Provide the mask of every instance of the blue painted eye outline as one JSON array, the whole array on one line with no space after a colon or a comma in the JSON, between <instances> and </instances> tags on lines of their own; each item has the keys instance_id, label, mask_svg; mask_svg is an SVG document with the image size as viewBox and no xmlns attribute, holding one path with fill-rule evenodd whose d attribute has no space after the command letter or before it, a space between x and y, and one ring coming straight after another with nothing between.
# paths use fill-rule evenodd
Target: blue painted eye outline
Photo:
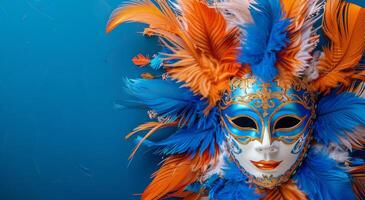
<instances>
[{"instance_id":1,"label":"blue painted eye outline","mask_svg":"<svg viewBox=\"0 0 365 200\"><path fill-rule=\"evenodd\" d=\"M276 140L281 141L287 144L292 144L296 142L304 133L306 133L310 125L313 123L312 118L314 113L312 109L303 102L299 101L290 101L281 105L274 110L270 115L268 123L272 138L272 142ZM296 118L299 122L294 126L287 129L275 129L277 122L281 119L288 116ZM296 107L298 111L287 108L287 106L297 106L299 105L302 107ZM290 133L292 132L298 132L291 135L288 135L284 133ZM280 113L285 113L287 114L280 115ZM274 117L278 115L278 117Z\"/></svg>"},{"instance_id":2,"label":"blue painted eye outline","mask_svg":"<svg viewBox=\"0 0 365 200\"><path fill-rule=\"evenodd\" d=\"M243 116L251 118L255 123L257 127L258 128L256 120L255 121L253 117L250 117L246 115L239 115L235 117L230 117L226 114L224 119L222 116L222 122L225 128L228 132L231 137L235 139L235 141L241 144L247 144L252 141L257 140L262 137L260 137L258 136L259 132L258 129L251 129L249 128L245 129L241 127L236 127L236 124L232 123L230 119L233 119L238 118ZM240 133L244 132L248 135L243 135L235 133L234 134L235 130L239 132Z\"/></svg>"}]
</instances>

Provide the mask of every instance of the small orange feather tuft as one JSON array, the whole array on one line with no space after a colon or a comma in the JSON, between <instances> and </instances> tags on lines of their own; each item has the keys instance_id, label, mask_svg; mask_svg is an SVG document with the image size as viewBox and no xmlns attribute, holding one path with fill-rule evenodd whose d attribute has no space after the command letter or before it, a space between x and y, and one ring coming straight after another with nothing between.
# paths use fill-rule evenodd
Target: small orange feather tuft
<instances>
[{"instance_id":1,"label":"small orange feather tuft","mask_svg":"<svg viewBox=\"0 0 365 200\"><path fill-rule=\"evenodd\" d=\"M141 76L141 78L145 79L149 79L150 80L155 78L155 76L150 73L142 73Z\"/></svg>"},{"instance_id":2,"label":"small orange feather tuft","mask_svg":"<svg viewBox=\"0 0 365 200\"><path fill-rule=\"evenodd\" d=\"M359 70L355 70L365 50L365 9L354 4L343 1L335 0L328 0L326 3L324 17L323 28L325 35L330 39L330 45L324 48L324 54L320 59L318 66L319 78L313 81L311 87L313 90L325 93L330 91L332 89L340 86L344 89L350 86L354 79L358 79L365 80L365 74Z\"/></svg>"},{"instance_id":3,"label":"small orange feather tuft","mask_svg":"<svg viewBox=\"0 0 365 200\"><path fill-rule=\"evenodd\" d=\"M150 64L150 59L141 54L136 55L138 56L133 57L132 61L135 65L140 67L144 67Z\"/></svg>"},{"instance_id":4,"label":"small orange feather tuft","mask_svg":"<svg viewBox=\"0 0 365 200\"><path fill-rule=\"evenodd\" d=\"M154 178L150 185L146 188L142 195L142 200L156 200L161 199L170 195L176 193L181 193L186 187L192 183L197 181L201 177L213 158L209 157L209 152L206 152L201 155L197 154L194 158L189 155L174 155L169 157L164 161L162 166L153 176ZM193 198L197 196L189 196Z\"/></svg>"}]
</instances>

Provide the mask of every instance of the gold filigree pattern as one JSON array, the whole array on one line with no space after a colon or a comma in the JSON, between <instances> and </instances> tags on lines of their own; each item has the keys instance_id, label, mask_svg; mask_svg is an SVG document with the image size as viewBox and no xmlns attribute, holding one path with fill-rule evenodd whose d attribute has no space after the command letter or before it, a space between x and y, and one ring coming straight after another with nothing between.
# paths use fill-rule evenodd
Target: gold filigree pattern
<instances>
[{"instance_id":1,"label":"gold filigree pattern","mask_svg":"<svg viewBox=\"0 0 365 200\"><path fill-rule=\"evenodd\" d=\"M251 89L257 81L254 77L250 76L245 76L241 78L233 78L231 81L231 90L233 91L239 89L245 94L243 95L232 97L231 95L227 95L223 100L224 105L226 107L232 104L250 104L252 101L254 106L258 109L263 109L263 114L262 112L263 117L268 117L268 110L277 106L274 100L275 99L279 100L282 103L286 103L292 101L300 101L306 104L306 107L314 108L315 96L314 94L307 90L307 84L300 80L296 80L292 82L292 89L295 91L303 91L303 93L300 97L297 93L292 93L288 94L288 90L283 87L278 91L272 91L270 83L265 83L259 84L257 90L253 91L250 91L250 87ZM278 81L277 83L279 86L280 84Z\"/></svg>"}]
</instances>

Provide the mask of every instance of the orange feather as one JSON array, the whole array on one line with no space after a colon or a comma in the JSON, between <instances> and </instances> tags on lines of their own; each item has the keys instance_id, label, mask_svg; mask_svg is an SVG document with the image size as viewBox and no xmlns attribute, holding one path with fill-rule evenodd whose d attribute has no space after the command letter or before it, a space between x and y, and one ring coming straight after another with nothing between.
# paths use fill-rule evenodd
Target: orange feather
<instances>
[{"instance_id":1,"label":"orange feather","mask_svg":"<svg viewBox=\"0 0 365 200\"><path fill-rule=\"evenodd\" d=\"M284 86L290 85L295 77L300 77L304 71L307 67L310 59L311 58L310 54L314 49L317 42L319 38L316 34L312 35L312 25L320 18L318 17L311 18L312 14L319 9L323 5L316 1L304 0L281 0L282 7L286 16L284 17L291 19L292 22L288 28L288 36L290 41L287 47L278 54L279 59L277 63L278 69L280 74L279 78L280 82Z\"/></svg>"},{"instance_id":2,"label":"orange feather","mask_svg":"<svg viewBox=\"0 0 365 200\"><path fill-rule=\"evenodd\" d=\"M124 138L127 139L128 139L137 133L143 131L149 130L149 131L139 142L134 149L129 158L130 159L132 159L144 141L147 139L157 131L162 128L171 126L175 126L178 124L175 122L166 123L160 122L147 122L137 127L130 133Z\"/></svg>"},{"instance_id":3,"label":"orange feather","mask_svg":"<svg viewBox=\"0 0 365 200\"><path fill-rule=\"evenodd\" d=\"M189 155L174 155L167 158L164 162L162 166L153 176L154 178L150 185L146 188L142 195L142 200L157 200L163 198L167 196L174 196L173 193L181 193L186 187L192 183L197 181L202 175L207 168L212 159L209 155L209 151L202 154L204 155L196 155L194 158Z\"/></svg>"},{"instance_id":4,"label":"orange feather","mask_svg":"<svg viewBox=\"0 0 365 200\"><path fill-rule=\"evenodd\" d=\"M133 1L123 5L119 8L115 10L111 16L107 25L106 32L110 32L115 28L122 23L129 21L144 23L149 25L153 29L160 29L165 31L169 31L173 32L175 28L173 25L176 23L172 23L171 18L168 18L166 14L161 10L153 3L149 0L141 0L139 1ZM172 20L175 21L175 19Z\"/></svg>"},{"instance_id":5,"label":"orange feather","mask_svg":"<svg viewBox=\"0 0 365 200\"><path fill-rule=\"evenodd\" d=\"M139 76L141 76L141 78L146 79L150 79L150 80L155 78L155 76L150 73L143 73Z\"/></svg>"},{"instance_id":6,"label":"orange feather","mask_svg":"<svg viewBox=\"0 0 365 200\"><path fill-rule=\"evenodd\" d=\"M266 195L260 200L307 200L307 198L304 192L301 191L293 181L288 181L288 182L282 185L270 190L258 190L258 193L263 193Z\"/></svg>"},{"instance_id":7,"label":"orange feather","mask_svg":"<svg viewBox=\"0 0 365 200\"><path fill-rule=\"evenodd\" d=\"M311 87L313 90L326 93L330 90L339 86L346 88L351 85L354 79L358 79L365 80L365 74L359 70L355 70L365 50L365 9L354 4L338 0L328 0L326 3L324 16L323 29L325 34L330 41L330 45L324 48L324 54L321 58L318 65L319 74L319 78L313 81Z\"/></svg>"},{"instance_id":8,"label":"orange feather","mask_svg":"<svg viewBox=\"0 0 365 200\"><path fill-rule=\"evenodd\" d=\"M236 60L238 52L239 40L239 33L238 28L228 29L225 19L221 13L216 8L211 8L205 3L201 1L179 1L182 5L182 17L186 22L187 30L181 31L181 35L183 45L177 45L169 48L174 52L169 55L168 60L178 59L176 63L165 65L169 68L167 70L171 77L180 81L185 82L185 86L189 87L194 93L199 94L208 99L209 105L207 111L219 101L223 92L229 90L229 82L230 78L238 74L241 66Z\"/></svg>"},{"instance_id":9,"label":"orange feather","mask_svg":"<svg viewBox=\"0 0 365 200\"><path fill-rule=\"evenodd\" d=\"M138 54L137 56L133 57L132 62L136 65L141 67L148 66L146 65L150 64L150 60L149 58L142 55L143 54Z\"/></svg>"},{"instance_id":10,"label":"orange feather","mask_svg":"<svg viewBox=\"0 0 365 200\"><path fill-rule=\"evenodd\" d=\"M190 0L178 1L181 8L181 12L176 12L168 5L167 0L157 1L158 7L148 0L143 0L140 2L134 2L123 6L115 11L108 24L107 31L112 29L121 23L128 21L135 21L148 24L149 28L147 30L148 34L160 36L164 45L171 50L172 54L165 54L167 60L177 60L175 63L165 65L167 71L172 78L179 81L184 82L186 87L190 88L195 94L200 95L208 100L209 105L206 110L206 114L221 98L223 92L229 90L229 79L238 74L241 66L236 60L239 44L239 32L238 28L229 29L225 19L218 9L209 7L207 1Z\"/></svg>"},{"instance_id":11,"label":"orange feather","mask_svg":"<svg viewBox=\"0 0 365 200\"><path fill-rule=\"evenodd\" d=\"M352 183L353 189L358 200L363 200L365 197L365 165L361 166L351 167L350 169L350 173L352 176Z\"/></svg>"}]
</instances>

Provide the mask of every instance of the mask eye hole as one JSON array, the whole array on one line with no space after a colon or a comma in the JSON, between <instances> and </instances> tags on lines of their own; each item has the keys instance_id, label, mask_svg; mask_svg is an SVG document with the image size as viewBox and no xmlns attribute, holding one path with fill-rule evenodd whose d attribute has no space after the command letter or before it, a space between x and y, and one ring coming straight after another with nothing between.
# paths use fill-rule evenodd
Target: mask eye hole
<instances>
[{"instance_id":1,"label":"mask eye hole","mask_svg":"<svg viewBox=\"0 0 365 200\"><path fill-rule=\"evenodd\" d=\"M274 129L289 129L294 128L300 124L302 120L300 118L292 116L287 116L283 117L278 120L277 121L274 127Z\"/></svg>"},{"instance_id":2,"label":"mask eye hole","mask_svg":"<svg viewBox=\"0 0 365 200\"><path fill-rule=\"evenodd\" d=\"M252 118L245 116L241 116L231 119L230 120L232 124L241 129L252 129L257 130L257 125L256 120L255 122Z\"/></svg>"}]
</instances>

